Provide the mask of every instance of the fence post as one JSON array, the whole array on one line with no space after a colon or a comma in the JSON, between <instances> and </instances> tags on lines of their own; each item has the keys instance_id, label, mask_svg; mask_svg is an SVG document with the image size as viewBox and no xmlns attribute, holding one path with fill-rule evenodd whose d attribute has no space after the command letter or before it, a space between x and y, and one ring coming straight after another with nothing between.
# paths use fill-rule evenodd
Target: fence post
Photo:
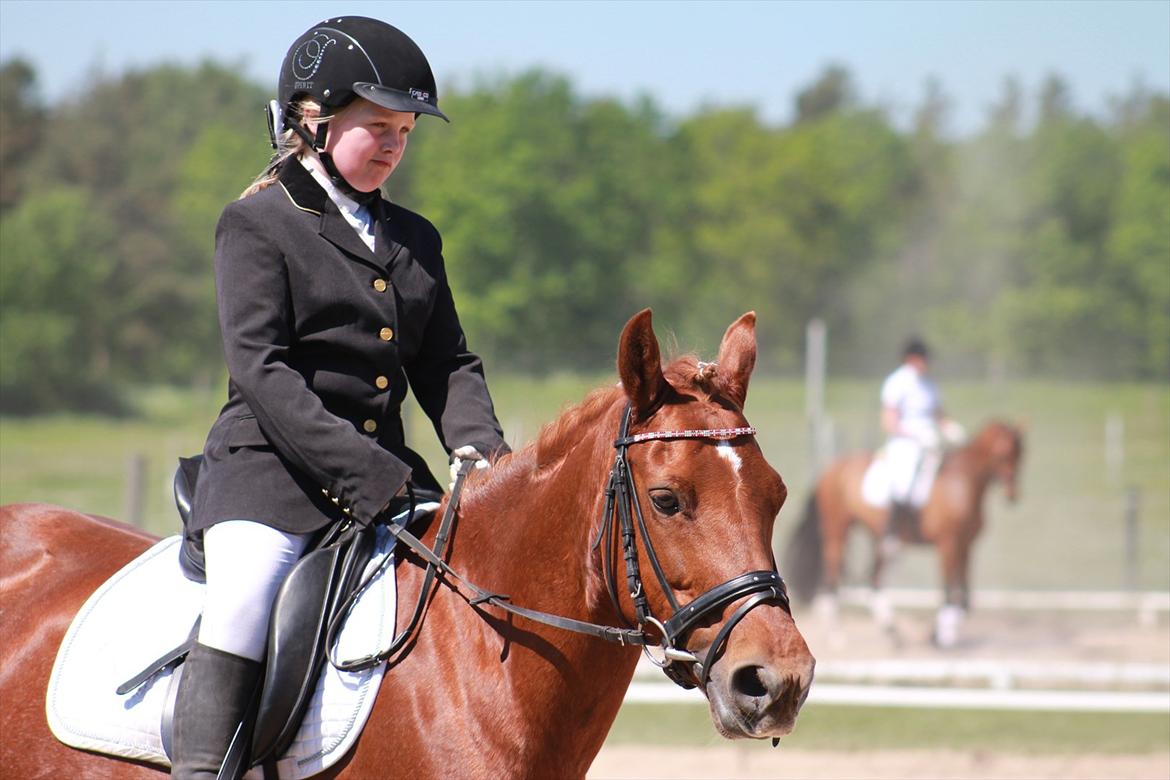
<instances>
[{"instance_id":1,"label":"fence post","mask_svg":"<svg viewBox=\"0 0 1170 780\"><path fill-rule=\"evenodd\" d=\"M815 317L807 323L806 330L805 382L806 386L806 413L809 429L812 466L811 470L814 480L829 454L826 450L824 430L825 382L827 355L827 338L825 322Z\"/></svg>"},{"instance_id":2,"label":"fence post","mask_svg":"<svg viewBox=\"0 0 1170 780\"><path fill-rule=\"evenodd\" d=\"M1125 424L1122 415L1114 411L1107 414L1105 422L1105 428L1104 457L1107 475L1110 485L1115 486L1120 484L1124 468L1125 452Z\"/></svg>"},{"instance_id":3,"label":"fence post","mask_svg":"<svg viewBox=\"0 0 1170 780\"><path fill-rule=\"evenodd\" d=\"M1140 583L1139 560L1139 535L1141 492L1140 486L1129 486L1125 493L1125 567L1124 576L1126 589L1132 591L1137 590Z\"/></svg>"}]
</instances>

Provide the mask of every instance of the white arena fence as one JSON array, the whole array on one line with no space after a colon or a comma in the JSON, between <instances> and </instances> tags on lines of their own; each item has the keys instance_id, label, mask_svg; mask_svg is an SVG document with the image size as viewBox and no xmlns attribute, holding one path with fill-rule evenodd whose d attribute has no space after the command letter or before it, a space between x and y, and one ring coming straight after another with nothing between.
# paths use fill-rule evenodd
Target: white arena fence
<instances>
[{"instance_id":1,"label":"white arena fence","mask_svg":"<svg viewBox=\"0 0 1170 780\"><path fill-rule=\"evenodd\" d=\"M1002 690L984 690L965 688L949 688L826 684L814 683L807 703L811 705L824 704L882 707L1006 710L1109 712L1170 714L1170 692L1112 692L1090 691ZM627 692L626 701L632 703L669 703L706 705L703 695L695 690L684 690L672 684L635 681Z\"/></svg>"},{"instance_id":2,"label":"white arena fence","mask_svg":"<svg viewBox=\"0 0 1170 780\"><path fill-rule=\"evenodd\" d=\"M1160 617L1170 612L1170 591L1035 591L1013 590L976 590L971 593L971 607L976 610L1031 611L1128 611L1136 613L1143 624L1153 624ZM884 588L882 594L895 608L918 609L936 609L942 604L942 592L938 589ZM847 587L838 591L841 603L853 606L869 607L874 592L867 588Z\"/></svg>"},{"instance_id":3,"label":"white arena fence","mask_svg":"<svg viewBox=\"0 0 1170 780\"><path fill-rule=\"evenodd\" d=\"M1117 687L1170 689L1170 666L1154 663L1114 662L1075 662L969 659L874 659L849 661L831 660L818 663L816 673L818 680L847 683L897 684L937 684L947 683L967 686L976 685L996 690L1007 690L1020 687L1035 688L1045 685L1074 685L1079 688Z\"/></svg>"}]
</instances>

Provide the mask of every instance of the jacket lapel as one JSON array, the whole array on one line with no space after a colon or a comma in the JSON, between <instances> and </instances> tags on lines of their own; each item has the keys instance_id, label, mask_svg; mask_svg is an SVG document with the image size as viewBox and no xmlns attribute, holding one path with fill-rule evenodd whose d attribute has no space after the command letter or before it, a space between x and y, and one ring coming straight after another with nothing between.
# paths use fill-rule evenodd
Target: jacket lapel
<instances>
[{"instance_id":1,"label":"jacket lapel","mask_svg":"<svg viewBox=\"0 0 1170 780\"><path fill-rule=\"evenodd\" d=\"M347 221L330 198L299 161L290 159L282 166L280 181L294 204L302 210L320 215L319 234L353 258L376 267L385 267Z\"/></svg>"},{"instance_id":2,"label":"jacket lapel","mask_svg":"<svg viewBox=\"0 0 1170 780\"><path fill-rule=\"evenodd\" d=\"M378 265L378 260L353 227L345 219L332 201L329 201L321 218L321 222L319 231L322 236L347 253L368 264Z\"/></svg>"},{"instance_id":3,"label":"jacket lapel","mask_svg":"<svg viewBox=\"0 0 1170 780\"><path fill-rule=\"evenodd\" d=\"M402 244L395 235L395 226L389 218L389 210L380 196L374 203L372 207L375 220L375 252L379 265L389 271L403 248Z\"/></svg>"}]
</instances>

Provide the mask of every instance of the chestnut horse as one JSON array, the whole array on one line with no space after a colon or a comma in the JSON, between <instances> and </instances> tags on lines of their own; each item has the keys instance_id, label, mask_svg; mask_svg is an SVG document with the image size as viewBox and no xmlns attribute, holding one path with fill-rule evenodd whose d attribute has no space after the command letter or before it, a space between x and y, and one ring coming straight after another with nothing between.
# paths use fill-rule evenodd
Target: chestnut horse
<instances>
[{"instance_id":1,"label":"chestnut horse","mask_svg":"<svg viewBox=\"0 0 1170 780\"><path fill-rule=\"evenodd\" d=\"M900 541L934 545L939 553L945 602L938 613L934 638L937 644L948 647L957 641L959 626L969 603L969 571L971 548L984 523L983 500L990 483L1000 481L1010 502L1017 498L1017 475L1022 456L1023 437L1021 428L998 420L985 425L969 442L946 455L919 516L917 527L899 529ZM893 633L893 612L880 593L881 575L887 552L881 542L892 512L869 504L862 497L862 480L873 457L871 453L853 453L834 460L822 474L808 500L802 521L789 540L785 563L794 597L810 600L820 586L825 589L830 614L835 612L835 595L840 582L848 531L854 522L860 523L874 535L874 558L871 573L874 614L883 627Z\"/></svg>"},{"instance_id":2,"label":"chestnut horse","mask_svg":"<svg viewBox=\"0 0 1170 780\"><path fill-rule=\"evenodd\" d=\"M663 368L648 309L631 319L622 332L617 356L621 385L598 390L543 429L533 444L468 477L447 557L450 566L476 585L506 595L514 605L608 626L637 626L638 604L624 584L611 599L606 560L619 540L607 531L605 488L617 447L633 480L641 533L632 560L663 575L644 577L647 641L678 602L684 605L752 572L774 579L777 590L718 600L679 644L708 666L687 676L703 688L716 729L727 738L776 738L790 732L812 681L814 661L789 612L771 550L772 524L787 494L784 483L762 454L741 412L756 354L754 313L745 314L727 329L715 365L684 357ZM510 615L491 603L470 604L468 588L442 574L420 631L386 676L361 740L329 777L583 777L608 734L635 669L641 650ZM15 778L155 778L162 769L74 750L56 741L45 724L45 688L57 648L75 612L105 579L152 544L154 538L125 525L49 506L13 505L0 509L0 711L0 775ZM410 553L397 570L403 603L413 603L424 573ZM614 444L628 407L630 446ZM433 544L437 522L419 536Z\"/></svg>"}]
</instances>

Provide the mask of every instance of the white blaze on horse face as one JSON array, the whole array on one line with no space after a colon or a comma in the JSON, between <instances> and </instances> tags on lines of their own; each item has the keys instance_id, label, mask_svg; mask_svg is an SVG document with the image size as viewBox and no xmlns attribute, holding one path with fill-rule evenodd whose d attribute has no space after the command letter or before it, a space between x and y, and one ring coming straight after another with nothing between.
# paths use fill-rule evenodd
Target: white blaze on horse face
<instances>
[{"instance_id":1,"label":"white blaze on horse face","mask_svg":"<svg viewBox=\"0 0 1170 780\"><path fill-rule=\"evenodd\" d=\"M717 453L731 464L736 475L738 477L742 465L742 461L739 455L734 449L728 441L720 441L717 445L716 449Z\"/></svg>"}]
</instances>

